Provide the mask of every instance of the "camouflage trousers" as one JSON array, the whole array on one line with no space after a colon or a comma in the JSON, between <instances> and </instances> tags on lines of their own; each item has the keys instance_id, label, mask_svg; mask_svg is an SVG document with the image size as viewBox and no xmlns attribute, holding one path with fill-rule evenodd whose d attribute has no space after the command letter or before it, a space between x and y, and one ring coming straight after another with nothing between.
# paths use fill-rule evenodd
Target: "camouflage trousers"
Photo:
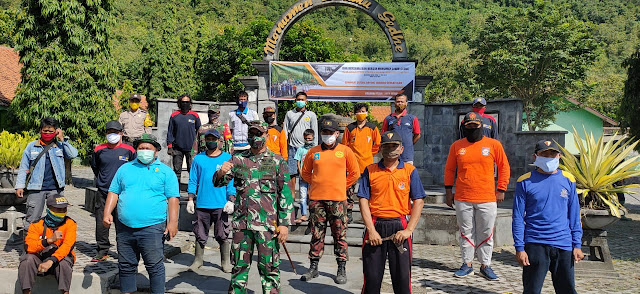
<instances>
[{"instance_id":1,"label":"camouflage trousers","mask_svg":"<svg viewBox=\"0 0 640 294\"><path fill-rule=\"evenodd\" d=\"M279 250L279 244L273 232L267 231L239 230L234 230L231 254L231 259L233 266L231 278L231 284L229 289L229 293L247 293L247 288L248 276L254 251L254 244L257 248L258 254L258 268L261 279L263 293L280 293L280 278L279 267L280 263Z\"/></svg>"},{"instance_id":2,"label":"camouflage trousers","mask_svg":"<svg viewBox=\"0 0 640 294\"><path fill-rule=\"evenodd\" d=\"M354 202L359 202L359 200L357 196L358 183L355 183L346 190L347 196L347 210L353 210Z\"/></svg>"},{"instance_id":3,"label":"camouflage trousers","mask_svg":"<svg viewBox=\"0 0 640 294\"><path fill-rule=\"evenodd\" d=\"M311 200L309 207L310 215L310 222L312 238L310 244L309 259L314 260L319 260L322 256L324 252L324 243L327 225L329 223L334 241L334 251L337 261L348 261L348 245L346 240L347 228L346 201Z\"/></svg>"}]
</instances>

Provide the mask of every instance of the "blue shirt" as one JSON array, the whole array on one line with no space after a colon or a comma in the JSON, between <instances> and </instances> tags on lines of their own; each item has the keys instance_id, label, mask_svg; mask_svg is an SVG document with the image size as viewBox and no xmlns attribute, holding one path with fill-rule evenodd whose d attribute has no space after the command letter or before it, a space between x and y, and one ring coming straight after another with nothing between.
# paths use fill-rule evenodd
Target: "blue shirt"
<instances>
[{"instance_id":1,"label":"blue shirt","mask_svg":"<svg viewBox=\"0 0 640 294\"><path fill-rule=\"evenodd\" d=\"M296 160L299 162L300 166L300 170L302 170L304 159L310 148L307 148L303 146L299 147L296 152L294 156L294 160Z\"/></svg>"},{"instance_id":2,"label":"blue shirt","mask_svg":"<svg viewBox=\"0 0 640 294\"><path fill-rule=\"evenodd\" d=\"M208 156L205 151L194 157L189 176L188 193L196 195L196 208L213 209L223 208L230 196L236 194L236 190L233 183L233 179L225 186L217 188L213 186L213 177L216 171L219 170L223 163L230 160L232 156L228 153L224 152L215 157Z\"/></svg>"},{"instance_id":3,"label":"blue shirt","mask_svg":"<svg viewBox=\"0 0 640 294\"><path fill-rule=\"evenodd\" d=\"M547 245L564 250L571 250L575 248L581 248L582 229L580 221L580 206L576 188L576 182L574 176L567 172L558 169L555 174L543 174L535 170L525 174L518 179L513 203L512 230L515 249L523 252L525 243L535 243Z\"/></svg>"},{"instance_id":4,"label":"blue shirt","mask_svg":"<svg viewBox=\"0 0 640 294\"><path fill-rule=\"evenodd\" d=\"M171 197L178 197L180 196L177 178L173 170L157 159L148 165L142 164L138 159L124 164L118 169L110 186L109 191L119 195L117 206L117 212L119 221L131 228L143 228L161 223L167 221L167 199Z\"/></svg>"}]
</instances>

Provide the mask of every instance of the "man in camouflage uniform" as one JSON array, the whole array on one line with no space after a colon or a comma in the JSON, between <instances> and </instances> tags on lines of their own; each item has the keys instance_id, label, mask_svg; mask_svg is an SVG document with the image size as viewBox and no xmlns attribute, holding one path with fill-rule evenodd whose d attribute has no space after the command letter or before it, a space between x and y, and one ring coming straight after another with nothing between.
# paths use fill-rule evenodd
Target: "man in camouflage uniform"
<instances>
[{"instance_id":1,"label":"man in camouflage uniform","mask_svg":"<svg viewBox=\"0 0 640 294\"><path fill-rule=\"evenodd\" d=\"M121 113L118 120L123 127L123 141L130 145L144 133L151 134L151 127L153 123L150 119L148 112L140 107L141 95L133 93L129 99L129 105L130 109Z\"/></svg>"},{"instance_id":2,"label":"man in camouflage uniform","mask_svg":"<svg viewBox=\"0 0 640 294\"><path fill-rule=\"evenodd\" d=\"M226 152L232 154L232 149L233 145L232 142L232 138L230 130L227 124L219 121L220 111L220 106L215 104L210 104L208 110L208 118L209 120L207 124L203 124L199 129L197 135L197 139L194 143L193 152L198 153L206 151L205 133L210 129L214 128L223 136L222 141L222 145L219 146L219 148L222 152Z\"/></svg>"},{"instance_id":3,"label":"man in camouflage uniform","mask_svg":"<svg viewBox=\"0 0 640 294\"><path fill-rule=\"evenodd\" d=\"M293 199L290 190L286 184L289 180L287 162L281 156L269 151L265 144L267 139L267 125L258 121L249 122L248 139L251 149L237 153L216 172L214 179L214 186L221 187L233 179L237 193L235 197L231 197L235 207L232 219L233 237L231 252L233 267L229 293L247 293L248 275L255 245L259 253L258 266L261 278L263 293L279 293L280 280L279 275L279 243L284 243L287 239L293 205Z\"/></svg>"}]
</instances>

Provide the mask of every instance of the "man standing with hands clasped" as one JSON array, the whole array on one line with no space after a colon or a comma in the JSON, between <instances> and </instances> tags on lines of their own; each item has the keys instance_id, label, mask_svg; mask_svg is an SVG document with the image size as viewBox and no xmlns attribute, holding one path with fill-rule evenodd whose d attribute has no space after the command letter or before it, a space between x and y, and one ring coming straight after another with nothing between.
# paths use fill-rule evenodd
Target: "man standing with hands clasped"
<instances>
[{"instance_id":1,"label":"man standing with hands clasped","mask_svg":"<svg viewBox=\"0 0 640 294\"><path fill-rule=\"evenodd\" d=\"M362 258L364 277L363 294L380 293L381 286L387 258L389 259L389 266L394 293L411 293L411 278L412 250L411 234L417 225L423 208L426 195L416 168L412 165L399 159L403 151L402 140L398 133L391 131L383 134L381 142L382 160L378 163L367 165L359 181L359 189L358 194L361 212L367 230L364 239ZM406 219L410 213L410 220ZM397 247L401 245L402 251ZM384 241L383 238L391 238Z\"/></svg>"},{"instance_id":2,"label":"man standing with hands clasped","mask_svg":"<svg viewBox=\"0 0 640 294\"><path fill-rule=\"evenodd\" d=\"M480 115L474 112L466 113L463 121L465 138L455 141L450 148L445 168L444 182L446 191L446 203L449 207L453 207L455 199L455 206L457 221L460 233L460 246L463 264L459 270L455 272L454 277L464 277L473 273L472 262L476 254L481 264L479 274L488 280L497 281L498 277L490 267L493 245L493 233L495 221L497 214L497 202L503 202L510 175L510 169L505 152L500 142L494 139L483 136L482 121ZM498 179L496 188L494 177L494 165L497 166ZM455 179L456 188L455 195L452 191Z\"/></svg>"},{"instance_id":3,"label":"man standing with hands clasped","mask_svg":"<svg viewBox=\"0 0 640 294\"><path fill-rule=\"evenodd\" d=\"M247 293L248 276L255 245L258 252L258 267L261 279L263 293L280 293L280 274L279 270L280 260L279 254L280 244L286 242L293 208L293 199L290 191L286 183L289 179L287 164L283 157L272 152L266 147L267 133L267 125L259 121L250 121L248 133L249 150L235 153L231 160L224 162L213 178L215 188L228 185L233 179L238 197L230 197L233 203L229 209L234 210L232 221L233 234L232 251L233 268L229 293Z\"/></svg>"},{"instance_id":4,"label":"man standing with hands clasped","mask_svg":"<svg viewBox=\"0 0 640 294\"><path fill-rule=\"evenodd\" d=\"M139 261L141 255L149 276L151 293L165 293L164 241L173 239L178 230L179 191L178 182L174 172L156 158L161 147L154 136L149 134L142 134L141 138L133 142L137 159L121 166L116 173L111 183L105 206L103 222L107 229L115 221L120 286L121 293L131 293L137 291L136 278ZM115 220L112 213L117 204L117 215Z\"/></svg>"},{"instance_id":5,"label":"man standing with hands clasped","mask_svg":"<svg viewBox=\"0 0 640 294\"><path fill-rule=\"evenodd\" d=\"M580 261L584 256L581 247L582 229L580 221L580 206L576 188L576 181L573 175L559 169L560 149L555 142L548 140L543 140L536 143L534 156L536 169L521 176L517 182L513 205L513 216L512 229L517 261L523 266L523 285L525 294L541 293L547 271L551 272L553 284L556 293L576 293L574 277L574 264Z\"/></svg>"}]
</instances>

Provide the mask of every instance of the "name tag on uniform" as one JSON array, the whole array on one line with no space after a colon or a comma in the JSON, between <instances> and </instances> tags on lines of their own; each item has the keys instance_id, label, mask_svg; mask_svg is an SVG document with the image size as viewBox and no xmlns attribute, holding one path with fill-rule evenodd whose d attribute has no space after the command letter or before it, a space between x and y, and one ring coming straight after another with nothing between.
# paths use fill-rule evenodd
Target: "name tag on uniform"
<instances>
[{"instance_id":1,"label":"name tag on uniform","mask_svg":"<svg viewBox=\"0 0 640 294\"><path fill-rule=\"evenodd\" d=\"M195 123L195 120L191 119L189 119L188 122L191 123Z\"/></svg>"},{"instance_id":2,"label":"name tag on uniform","mask_svg":"<svg viewBox=\"0 0 640 294\"><path fill-rule=\"evenodd\" d=\"M314 153L314 160L319 160L320 158L320 153Z\"/></svg>"},{"instance_id":3,"label":"name tag on uniform","mask_svg":"<svg viewBox=\"0 0 640 294\"><path fill-rule=\"evenodd\" d=\"M129 161L129 157L127 156L119 156L118 159L122 161Z\"/></svg>"}]
</instances>

